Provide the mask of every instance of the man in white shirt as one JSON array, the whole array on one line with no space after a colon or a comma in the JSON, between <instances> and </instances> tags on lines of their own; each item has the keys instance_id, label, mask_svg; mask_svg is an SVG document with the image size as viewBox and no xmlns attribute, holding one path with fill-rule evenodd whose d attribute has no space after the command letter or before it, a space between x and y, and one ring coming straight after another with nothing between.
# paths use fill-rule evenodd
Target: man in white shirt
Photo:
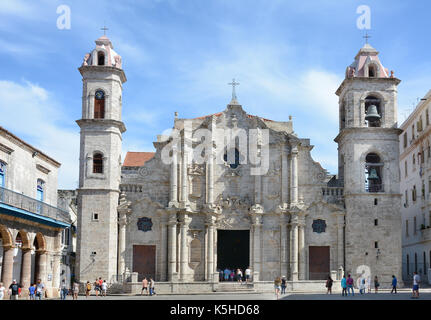
<instances>
[{"instance_id":1,"label":"man in white shirt","mask_svg":"<svg viewBox=\"0 0 431 320\"><path fill-rule=\"evenodd\" d=\"M418 272L414 272L413 279L413 294L412 298L419 298L419 290L420 276L416 273Z\"/></svg>"},{"instance_id":2,"label":"man in white shirt","mask_svg":"<svg viewBox=\"0 0 431 320\"><path fill-rule=\"evenodd\" d=\"M245 271L246 282L249 282L250 281L251 273L250 267L248 267Z\"/></svg>"}]
</instances>

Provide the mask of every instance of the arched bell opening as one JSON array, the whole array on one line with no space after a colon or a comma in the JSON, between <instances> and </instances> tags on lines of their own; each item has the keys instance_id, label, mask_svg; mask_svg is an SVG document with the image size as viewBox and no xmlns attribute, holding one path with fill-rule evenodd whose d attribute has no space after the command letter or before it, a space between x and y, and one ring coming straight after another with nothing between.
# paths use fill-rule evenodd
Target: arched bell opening
<instances>
[{"instance_id":1,"label":"arched bell opening","mask_svg":"<svg viewBox=\"0 0 431 320\"><path fill-rule=\"evenodd\" d=\"M373 193L376 192L384 192L383 183L383 164L379 156L375 153L370 153L366 156L365 163L365 191Z\"/></svg>"},{"instance_id":2,"label":"arched bell opening","mask_svg":"<svg viewBox=\"0 0 431 320\"><path fill-rule=\"evenodd\" d=\"M365 122L368 127L381 127L381 103L380 99L374 96L368 96L365 100Z\"/></svg>"}]
</instances>

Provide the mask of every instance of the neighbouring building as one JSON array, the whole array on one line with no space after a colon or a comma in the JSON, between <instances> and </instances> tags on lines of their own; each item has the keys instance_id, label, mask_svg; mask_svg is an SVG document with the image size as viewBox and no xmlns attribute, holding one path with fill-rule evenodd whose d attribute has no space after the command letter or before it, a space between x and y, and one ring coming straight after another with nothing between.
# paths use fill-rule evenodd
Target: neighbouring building
<instances>
[{"instance_id":1,"label":"neighbouring building","mask_svg":"<svg viewBox=\"0 0 431 320\"><path fill-rule=\"evenodd\" d=\"M403 270L403 279L410 282L415 271L421 276L423 282L431 283L430 267L431 257L431 152L431 128L430 124L431 90L430 90L400 127L404 131L400 136L399 146L400 150L400 164L402 205L401 209L402 217Z\"/></svg>"},{"instance_id":2,"label":"neighbouring building","mask_svg":"<svg viewBox=\"0 0 431 320\"><path fill-rule=\"evenodd\" d=\"M23 286L23 296L27 295L30 284L35 282L40 278L45 285L47 297L55 297L59 294L61 266L61 236L64 229L70 227L70 218L69 213L57 207L58 170L61 164L0 126L0 257L1 281L7 289L14 279Z\"/></svg>"},{"instance_id":3,"label":"neighbouring building","mask_svg":"<svg viewBox=\"0 0 431 320\"><path fill-rule=\"evenodd\" d=\"M76 251L77 237L77 190L58 190L58 206L69 212L71 223L70 227L63 229L61 239L62 247L61 279L61 283L64 281L71 289L75 278Z\"/></svg>"},{"instance_id":4,"label":"neighbouring building","mask_svg":"<svg viewBox=\"0 0 431 320\"><path fill-rule=\"evenodd\" d=\"M231 101L222 112L191 119L180 119L176 113L171 136L159 136L154 143L155 152L128 152L123 163L121 157L122 135L126 129L121 119L123 83L127 80L119 57L106 35L96 40L96 48L86 56L79 70L83 78L82 119L76 121L81 129L80 176L78 194L78 233L76 274L81 283L101 277L112 283L120 281L128 282L123 288L132 292L140 291L140 281L144 276L156 278L158 292L183 292L220 290L219 269L251 267L254 290L273 290L273 278L285 275L288 279L288 289L321 289L328 274L339 280L344 270L356 277L378 275L383 287L389 287L393 274L401 278L401 230L398 135L402 131L397 128L397 86L400 81L381 64L377 51L368 44L364 45L346 71L345 78L336 93L339 97L339 133L335 140L338 144L339 158L339 175L332 176L311 157L312 146L309 139L298 137L293 128L293 121L282 113L279 120L271 120L246 113L233 92ZM208 142L203 150L198 148L202 141Z\"/></svg>"}]
</instances>

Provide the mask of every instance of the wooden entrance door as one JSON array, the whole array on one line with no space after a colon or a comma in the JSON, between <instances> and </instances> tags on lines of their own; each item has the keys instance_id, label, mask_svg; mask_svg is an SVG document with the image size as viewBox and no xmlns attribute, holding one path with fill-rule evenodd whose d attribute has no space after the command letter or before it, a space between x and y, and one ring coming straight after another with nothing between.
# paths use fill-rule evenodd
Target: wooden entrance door
<instances>
[{"instance_id":1,"label":"wooden entrance door","mask_svg":"<svg viewBox=\"0 0 431 320\"><path fill-rule=\"evenodd\" d=\"M148 279L150 277L155 279L156 267L155 269L156 255L156 245L133 245L133 272L138 272L138 281L142 281L144 276Z\"/></svg>"},{"instance_id":2,"label":"wooden entrance door","mask_svg":"<svg viewBox=\"0 0 431 320\"><path fill-rule=\"evenodd\" d=\"M309 280L323 280L327 279L327 278L330 273L330 246L309 246Z\"/></svg>"}]
</instances>

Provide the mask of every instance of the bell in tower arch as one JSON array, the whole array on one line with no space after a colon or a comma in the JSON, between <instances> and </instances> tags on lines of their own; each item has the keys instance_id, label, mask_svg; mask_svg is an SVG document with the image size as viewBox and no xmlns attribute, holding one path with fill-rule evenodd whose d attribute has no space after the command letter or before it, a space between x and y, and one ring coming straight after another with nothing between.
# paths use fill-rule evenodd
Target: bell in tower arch
<instances>
[{"instance_id":1,"label":"bell in tower arch","mask_svg":"<svg viewBox=\"0 0 431 320\"><path fill-rule=\"evenodd\" d=\"M371 180L377 180L379 179L379 175L378 177L377 172L375 168L371 168L369 172L368 178L366 179Z\"/></svg>"},{"instance_id":2,"label":"bell in tower arch","mask_svg":"<svg viewBox=\"0 0 431 320\"><path fill-rule=\"evenodd\" d=\"M366 120L370 122L374 122L380 120L381 116L379 114L375 105L370 105L368 108L365 118L365 120Z\"/></svg>"}]
</instances>

